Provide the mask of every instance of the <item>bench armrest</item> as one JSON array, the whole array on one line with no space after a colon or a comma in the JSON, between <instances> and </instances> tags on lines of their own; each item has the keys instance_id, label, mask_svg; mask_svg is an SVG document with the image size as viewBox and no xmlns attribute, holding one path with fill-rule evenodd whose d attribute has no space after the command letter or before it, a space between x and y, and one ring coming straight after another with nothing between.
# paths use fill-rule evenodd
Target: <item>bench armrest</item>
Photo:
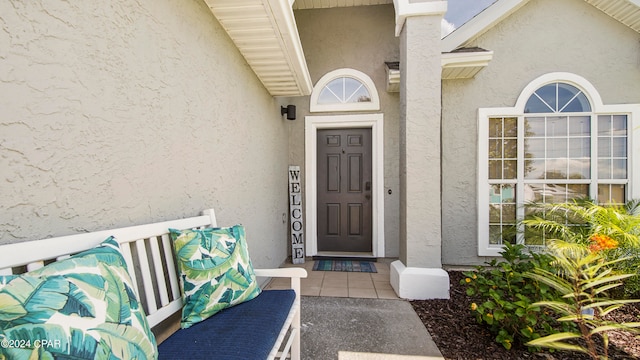
<instances>
[{"instance_id":1,"label":"bench armrest","mask_svg":"<svg viewBox=\"0 0 640 360\"><path fill-rule=\"evenodd\" d=\"M300 278L307 278L307 271L303 268L290 267L288 268L262 269L254 269L255 275L258 277L287 278L290 278L291 284L290 282L291 289L295 290L296 296L296 300L299 304L301 292L301 283Z\"/></svg>"},{"instance_id":2,"label":"bench armrest","mask_svg":"<svg viewBox=\"0 0 640 360\"><path fill-rule=\"evenodd\" d=\"M284 277L295 278L307 278L307 272L304 268L290 267L288 268L261 269L254 269L255 275L258 277L276 277L280 278Z\"/></svg>"}]
</instances>

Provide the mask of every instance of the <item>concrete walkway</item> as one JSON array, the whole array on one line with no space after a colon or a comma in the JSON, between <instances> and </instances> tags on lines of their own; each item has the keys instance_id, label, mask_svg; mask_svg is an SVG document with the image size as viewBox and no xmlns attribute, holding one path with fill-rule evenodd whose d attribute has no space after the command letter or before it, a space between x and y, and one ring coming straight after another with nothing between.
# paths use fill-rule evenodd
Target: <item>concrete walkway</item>
<instances>
[{"instance_id":1,"label":"concrete walkway","mask_svg":"<svg viewBox=\"0 0 640 360\"><path fill-rule=\"evenodd\" d=\"M301 336L303 360L391 360L444 359L425 327L409 303L403 300L393 300L302 296L302 327Z\"/></svg>"}]
</instances>

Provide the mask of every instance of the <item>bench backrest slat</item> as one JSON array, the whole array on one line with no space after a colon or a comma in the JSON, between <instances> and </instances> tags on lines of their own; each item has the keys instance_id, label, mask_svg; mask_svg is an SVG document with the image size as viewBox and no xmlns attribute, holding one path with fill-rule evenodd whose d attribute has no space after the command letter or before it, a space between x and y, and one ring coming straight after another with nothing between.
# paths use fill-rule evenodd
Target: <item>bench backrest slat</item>
<instances>
[{"instance_id":1,"label":"bench backrest slat","mask_svg":"<svg viewBox=\"0 0 640 360\"><path fill-rule=\"evenodd\" d=\"M151 271L145 246L145 240L139 240L135 242L139 264L140 274L142 278L144 293L146 300L147 309L148 313L154 313L157 309L157 305L153 288L153 282L151 276ZM144 295L139 293L138 296L141 297ZM135 270L129 272L135 273Z\"/></svg>"},{"instance_id":2,"label":"bench backrest slat","mask_svg":"<svg viewBox=\"0 0 640 360\"><path fill-rule=\"evenodd\" d=\"M203 211L202 216L143 225L59 237L11 244L1 245L0 258L0 275L9 275L24 271L24 266L29 271L44 266L46 261L69 257L69 256L95 247L110 236L114 236L119 243L139 298L145 309L149 325L153 327L181 309L183 305L169 233L169 227L181 230L199 228L216 227L215 211L211 209Z\"/></svg>"},{"instance_id":3,"label":"bench backrest slat","mask_svg":"<svg viewBox=\"0 0 640 360\"><path fill-rule=\"evenodd\" d=\"M165 263L167 267L166 269L168 276L170 284L171 294L172 298L178 298L181 296L179 286L177 275L177 270L174 263L173 259L171 258L172 254L172 246L170 242L170 238L168 234L165 234L161 236L165 257Z\"/></svg>"},{"instance_id":4,"label":"bench backrest slat","mask_svg":"<svg viewBox=\"0 0 640 360\"><path fill-rule=\"evenodd\" d=\"M155 274L157 284L158 284L157 288L160 302L160 306L166 305L169 301L169 297L167 291L165 279L165 274L163 264L163 258L162 258L158 243L158 239L154 238L150 243L151 257L154 261L153 262L153 267Z\"/></svg>"}]
</instances>

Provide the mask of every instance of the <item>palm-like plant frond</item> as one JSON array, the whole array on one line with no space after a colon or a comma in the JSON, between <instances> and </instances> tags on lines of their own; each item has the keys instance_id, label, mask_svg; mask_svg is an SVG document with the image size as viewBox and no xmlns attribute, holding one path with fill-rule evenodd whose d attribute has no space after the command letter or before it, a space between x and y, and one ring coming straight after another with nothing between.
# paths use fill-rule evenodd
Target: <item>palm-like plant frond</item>
<instances>
[{"instance_id":1,"label":"palm-like plant frond","mask_svg":"<svg viewBox=\"0 0 640 360\"><path fill-rule=\"evenodd\" d=\"M632 201L624 206L607 206L599 205L588 199L577 199L571 202L548 204L544 203L531 203L527 204L528 217L522 221L524 225L537 231L548 239L557 239L582 243L587 243L592 235L597 234L606 235L618 241L623 248L634 248L640 247L640 201Z\"/></svg>"}]
</instances>

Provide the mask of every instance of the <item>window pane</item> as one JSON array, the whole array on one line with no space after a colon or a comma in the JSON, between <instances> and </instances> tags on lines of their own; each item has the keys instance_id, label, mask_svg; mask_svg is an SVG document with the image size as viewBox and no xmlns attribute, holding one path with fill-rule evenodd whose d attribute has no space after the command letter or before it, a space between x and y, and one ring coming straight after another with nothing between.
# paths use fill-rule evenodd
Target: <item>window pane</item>
<instances>
[{"instance_id":1,"label":"window pane","mask_svg":"<svg viewBox=\"0 0 640 360\"><path fill-rule=\"evenodd\" d=\"M501 190L502 198L502 203L515 203L515 187L514 185L504 184L506 185L502 185L502 192Z\"/></svg>"},{"instance_id":2,"label":"window pane","mask_svg":"<svg viewBox=\"0 0 640 360\"><path fill-rule=\"evenodd\" d=\"M603 179L611 179L611 160L609 159L599 159L598 162L598 178Z\"/></svg>"},{"instance_id":3,"label":"window pane","mask_svg":"<svg viewBox=\"0 0 640 360\"><path fill-rule=\"evenodd\" d=\"M524 113L546 113L554 111L552 108L537 96L534 93L528 100L525 106Z\"/></svg>"},{"instance_id":4,"label":"window pane","mask_svg":"<svg viewBox=\"0 0 640 360\"><path fill-rule=\"evenodd\" d=\"M525 179L545 179L545 160L531 160L526 163L525 170Z\"/></svg>"},{"instance_id":5,"label":"window pane","mask_svg":"<svg viewBox=\"0 0 640 360\"><path fill-rule=\"evenodd\" d=\"M318 99L318 103L322 103L326 104L333 103L339 103L340 101L337 94L333 93L328 87L325 87L321 92Z\"/></svg>"},{"instance_id":6,"label":"window pane","mask_svg":"<svg viewBox=\"0 0 640 360\"><path fill-rule=\"evenodd\" d=\"M527 157L536 158L545 158L545 139L525 139L525 151Z\"/></svg>"},{"instance_id":7,"label":"window pane","mask_svg":"<svg viewBox=\"0 0 640 360\"><path fill-rule=\"evenodd\" d=\"M524 203L535 202L542 202L543 200L543 192L544 188L542 184L527 184L524 188L524 197L525 195Z\"/></svg>"},{"instance_id":8,"label":"window pane","mask_svg":"<svg viewBox=\"0 0 640 360\"><path fill-rule=\"evenodd\" d=\"M490 225L489 228L489 243L493 245L497 245L502 244L501 237L501 226L499 225Z\"/></svg>"},{"instance_id":9,"label":"window pane","mask_svg":"<svg viewBox=\"0 0 640 360\"><path fill-rule=\"evenodd\" d=\"M330 91L331 93L335 94L335 98L339 101L336 102L341 102L344 98L344 87L343 89L344 82L344 78L339 78L332 81L326 85L325 89Z\"/></svg>"},{"instance_id":10,"label":"window pane","mask_svg":"<svg viewBox=\"0 0 640 360\"><path fill-rule=\"evenodd\" d=\"M589 185L587 184L569 184L571 185L567 185L567 197L569 200L574 199L585 198L589 196Z\"/></svg>"},{"instance_id":11,"label":"window pane","mask_svg":"<svg viewBox=\"0 0 640 360\"><path fill-rule=\"evenodd\" d=\"M550 184L545 186L545 198L544 203L563 203L567 201L566 190L566 185L560 184Z\"/></svg>"},{"instance_id":12,"label":"window pane","mask_svg":"<svg viewBox=\"0 0 640 360\"><path fill-rule=\"evenodd\" d=\"M502 227L502 241L503 245L505 243L516 244L517 236L517 229L516 225L507 225Z\"/></svg>"},{"instance_id":13,"label":"window pane","mask_svg":"<svg viewBox=\"0 0 640 360\"><path fill-rule=\"evenodd\" d=\"M589 102L584 94L578 89L572 85L567 84L563 83L558 83L558 93L559 111L566 112L587 112L591 111Z\"/></svg>"},{"instance_id":14,"label":"window pane","mask_svg":"<svg viewBox=\"0 0 640 360\"><path fill-rule=\"evenodd\" d=\"M612 121L612 135L617 136L626 136L627 134L627 116L625 115L614 115Z\"/></svg>"},{"instance_id":15,"label":"window pane","mask_svg":"<svg viewBox=\"0 0 640 360\"><path fill-rule=\"evenodd\" d=\"M611 197L610 202L614 204L622 204L626 203L625 186L626 185L611 185Z\"/></svg>"},{"instance_id":16,"label":"window pane","mask_svg":"<svg viewBox=\"0 0 640 360\"><path fill-rule=\"evenodd\" d=\"M514 205L503 205L503 216L502 221L506 223L515 223L516 221L516 206Z\"/></svg>"},{"instance_id":17,"label":"window pane","mask_svg":"<svg viewBox=\"0 0 640 360\"><path fill-rule=\"evenodd\" d=\"M504 158L510 158L514 159L517 158L517 140L515 139L505 139L504 142Z\"/></svg>"},{"instance_id":18,"label":"window pane","mask_svg":"<svg viewBox=\"0 0 640 360\"><path fill-rule=\"evenodd\" d=\"M502 179L502 161L500 160L490 160L489 163L489 178L492 179Z\"/></svg>"},{"instance_id":19,"label":"window pane","mask_svg":"<svg viewBox=\"0 0 640 360\"><path fill-rule=\"evenodd\" d=\"M562 110L562 112L590 112L591 110L589 101L583 93L580 93L567 104L566 104Z\"/></svg>"},{"instance_id":20,"label":"window pane","mask_svg":"<svg viewBox=\"0 0 640 360\"><path fill-rule=\"evenodd\" d=\"M567 169L568 163L566 159L550 159L546 161L546 179L567 179Z\"/></svg>"},{"instance_id":21,"label":"window pane","mask_svg":"<svg viewBox=\"0 0 640 360\"><path fill-rule=\"evenodd\" d=\"M612 116L610 115L599 115L598 118L598 135L603 136L609 136L611 135L612 123Z\"/></svg>"},{"instance_id":22,"label":"window pane","mask_svg":"<svg viewBox=\"0 0 640 360\"><path fill-rule=\"evenodd\" d=\"M489 142L489 158L492 159L500 159L503 157L502 152L502 140L498 139L490 139Z\"/></svg>"},{"instance_id":23,"label":"window pane","mask_svg":"<svg viewBox=\"0 0 640 360\"><path fill-rule=\"evenodd\" d=\"M501 189L501 185L499 184L494 184L490 186L490 203L493 204L500 204L502 201Z\"/></svg>"},{"instance_id":24,"label":"window pane","mask_svg":"<svg viewBox=\"0 0 640 360\"><path fill-rule=\"evenodd\" d=\"M490 204L489 221L491 223L500 223L501 220L500 205Z\"/></svg>"},{"instance_id":25,"label":"window pane","mask_svg":"<svg viewBox=\"0 0 640 360\"><path fill-rule=\"evenodd\" d=\"M548 117L547 120L547 124L546 128L547 132L546 135L549 137L564 136L568 135L568 128L567 130L568 123L566 117Z\"/></svg>"},{"instance_id":26,"label":"window pane","mask_svg":"<svg viewBox=\"0 0 640 360\"><path fill-rule=\"evenodd\" d=\"M355 96L354 96L359 90L363 88L363 85L358 81L354 79L350 78L343 78L344 80L344 102L356 102Z\"/></svg>"},{"instance_id":27,"label":"window pane","mask_svg":"<svg viewBox=\"0 0 640 360\"><path fill-rule=\"evenodd\" d=\"M612 156L615 157L626 157L627 155L627 138L625 137L616 137L612 138Z\"/></svg>"},{"instance_id":28,"label":"window pane","mask_svg":"<svg viewBox=\"0 0 640 360\"><path fill-rule=\"evenodd\" d=\"M562 158L567 157L567 138L552 138L547 141L547 158Z\"/></svg>"},{"instance_id":29,"label":"window pane","mask_svg":"<svg viewBox=\"0 0 640 360\"><path fill-rule=\"evenodd\" d=\"M516 179L517 177L517 160L505 160L504 163L504 171L503 175L504 179Z\"/></svg>"},{"instance_id":30,"label":"window pane","mask_svg":"<svg viewBox=\"0 0 640 360\"><path fill-rule=\"evenodd\" d=\"M611 138L607 137L599 137L598 140L598 157L602 158L607 157L611 157Z\"/></svg>"},{"instance_id":31,"label":"window pane","mask_svg":"<svg viewBox=\"0 0 640 360\"><path fill-rule=\"evenodd\" d=\"M590 136L590 121L591 121L589 116L574 116L569 119L569 135L574 136Z\"/></svg>"},{"instance_id":32,"label":"window pane","mask_svg":"<svg viewBox=\"0 0 640 360\"><path fill-rule=\"evenodd\" d=\"M581 158L586 157L586 158L590 157L590 143L589 138L570 138L569 141L569 157L574 158Z\"/></svg>"},{"instance_id":33,"label":"window pane","mask_svg":"<svg viewBox=\"0 0 640 360\"><path fill-rule=\"evenodd\" d=\"M345 78L345 103L367 102L371 102L371 97L367 89L360 81L350 78Z\"/></svg>"},{"instance_id":34,"label":"window pane","mask_svg":"<svg viewBox=\"0 0 640 360\"><path fill-rule=\"evenodd\" d=\"M490 118L489 121L489 137L495 138L496 137L502 137L502 119L500 118Z\"/></svg>"},{"instance_id":35,"label":"window pane","mask_svg":"<svg viewBox=\"0 0 640 360\"><path fill-rule=\"evenodd\" d=\"M627 177L627 161L624 159L613 159L612 162L612 178L615 179L626 179Z\"/></svg>"},{"instance_id":36,"label":"window pane","mask_svg":"<svg viewBox=\"0 0 640 360\"><path fill-rule=\"evenodd\" d=\"M545 136L545 118L525 118L525 137L541 137Z\"/></svg>"},{"instance_id":37,"label":"window pane","mask_svg":"<svg viewBox=\"0 0 640 360\"><path fill-rule=\"evenodd\" d=\"M569 162L569 179L590 179L590 161L587 159L570 159Z\"/></svg>"},{"instance_id":38,"label":"window pane","mask_svg":"<svg viewBox=\"0 0 640 360\"><path fill-rule=\"evenodd\" d=\"M545 111L539 111L544 112L557 111L557 100L556 102L557 84L555 83L553 84L549 84L542 87L537 90L534 94L537 94L546 105L549 108Z\"/></svg>"},{"instance_id":39,"label":"window pane","mask_svg":"<svg viewBox=\"0 0 640 360\"><path fill-rule=\"evenodd\" d=\"M504 121L504 136L507 137L517 137L517 118L505 118Z\"/></svg>"},{"instance_id":40,"label":"window pane","mask_svg":"<svg viewBox=\"0 0 640 360\"><path fill-rule=\"evenodd\" d=\"M610 203L610 185L608 184L598 184L598 203L601 204L606 204Z\"/></svg>"}]
</instances>

